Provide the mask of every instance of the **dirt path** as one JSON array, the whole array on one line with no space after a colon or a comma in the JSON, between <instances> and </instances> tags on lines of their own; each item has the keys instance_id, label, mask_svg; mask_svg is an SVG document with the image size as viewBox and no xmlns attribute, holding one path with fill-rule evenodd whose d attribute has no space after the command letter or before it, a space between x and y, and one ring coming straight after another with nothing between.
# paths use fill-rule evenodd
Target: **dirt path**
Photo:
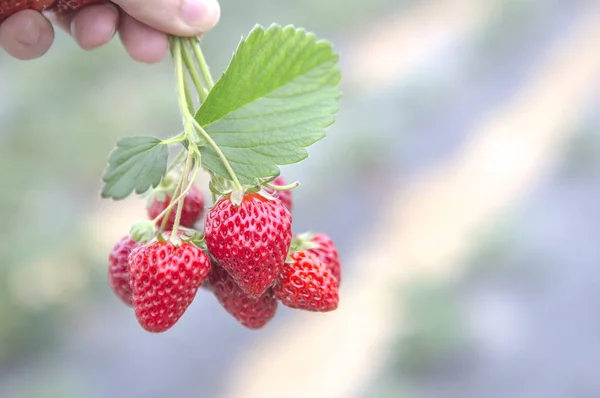
<instances>
[{"instance_id":1,"label":"dirt path","mask_svg":"<svg viewBox=\"0 0 600 398\"><path fill-rule=\"evenodd\" d=\"M391 315L397 308L390 295L390 289L417 276L450 277L461 270L456 267L473 246L471 238L477 229L515 204L548 169L573 123L578 120L580 110L589 99L600 76L600 5L589 10L577 26L551 48L533 79L526 83L517 96L497 109L473 131L473 138L445 164L391 199L385 219L379 229L380 233L364 244L371 249L356 256L355 275L346 281L342 293L345 300L337 312L323 316L300 313L274 333L271 339L263 341L240 360L230 379L235 382L225 396L236 397L350 397L370 380L386 357L386 342L392 332ZM294 386L294 395L290 395L289 386Z\"/></svg>"}]
</instances>

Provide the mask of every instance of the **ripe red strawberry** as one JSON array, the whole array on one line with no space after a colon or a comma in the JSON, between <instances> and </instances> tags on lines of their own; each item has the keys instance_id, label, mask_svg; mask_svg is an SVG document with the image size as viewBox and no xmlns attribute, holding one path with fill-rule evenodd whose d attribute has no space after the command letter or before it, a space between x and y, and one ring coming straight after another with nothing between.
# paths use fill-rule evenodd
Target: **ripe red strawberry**
<instances>
[{"instance_id":1,"label":"ripe red strawberry","mask_svg":"<svg viewBox=\"0 0 600 398\"><path fill-rule=\"evenodd\" d=\"M293 218L287 208L278 200L270 200L256 193L249 193L244 196L241 204L237 207L232 204L229 196L219 200L213 208L208 212L204 228L205 238L208 250L221 266L227 270L246 295L256 299L263 295L276 279L285 260L291 243L292 235L291 223Z\"/></svg>"},{"instance_id":2,"label":"ripe red strawberry","mask_svg":"<svg viewBox=\"0 0 600 398\"><path fill-rule=\"evenodd\" d=\"M29 9L37 11L42 11L54 3L54 0L0 0L0 22L17 12Z\"/></svg>"},{"instance_id":3,"label":"ripe red strawberry","mask_svg":"<svg viewBox=\"0 0 600 398\"><path fill-rule=\"evenodd\" d=\"M128 234L116 243L109 255L109 285L118 298L130 308L132 305L132 291L129 283L130 279L128 268L128 257L131 252L137 245L137 244Z\"/></svg>"},{"instance_id":4,"label":"ripe red strawberry","mask_svg":"<svg viewBox=\"0 0 600 398\"><path fill-rule=\"evenodd\" d=\"M0 22L1 22L10 16L20 11L29 10L39 11L50 10L59 12L65 12L78 9L84 6L95 2L99 2L101 0L0 0Z\"/></svg>"},{"instance_id":5,"label":"ripe red strawberry","mask_svg":"<svg viewBox=\"0 0 600 398\"><path fill-rule=\"evenodd\" d=\"M316 312L327 312L337 309L339 301L339 296L337 283L335 278L329 268L313 254L305 251L291 253L292 263L285 263L278 280L273 289L275 298L281 301L285 305L291 308L299 309Z\"/></svg>"},{"instance_id":6,"label":"ripe red strawberry","mask_svg":"<svg viewBox=\"0 0 600 398\"><path fill-rule=\"evenodd\" d=\"M207 278L210 271L210 265L208 255L194 245L188 242L182 242L178 247L169 241L163 242L157 240L145 245L141 245L132 251L129 257L130 282L132 290L132 298L134 310L139 323L147 331L157 333L164 332L173 326L182 316L194 299L199 288ZM165 238L169 239L170 233L164 233Z\"/></svg>"},{"instance_id":7,"label":"ripe red strawberry","mask_svg":"<svg viewBox=\"0 0 600 398\"><path fill-rule=\"evenodd\" d=\"M205 207L205 201L203 193L197 186L193 185L184 199L180 223L184 227L193 228L195 224L203 215ZM169 205L172 198L167 192L160 202L159 197L155 197L148 209L148 214L149 218L153 219L162 213ZM176 215L177 206L175 206L172 211L167 221L166 229L170 231L173 227ZM157 226L161 225L164 217L157 220Z\"/></svg>"},{"instance_id":8,"label":"ripe red strawberry","mask_svg":"<svg viewBox=\"0 0 600 398\"><path fill-rule=\"evenodd\" d=\"M292 190L281 191L277 191L267 187L264 190L272 196L280 200L286 207L291 213L293 206ZM272 185L279 186L283 186L287 185L286 181L280 176L271 182Z\"/></svg>"},{"instance_id":9,"label":"ripe red strawberry","mask_svg":"<svg viewBox=\"0 0 600 398\"><path fill-rule=\"evenodd\" d=\"M57 0L55 4L50 8L59 12L65 12L79 9L89 4L99 2L103 0Z\"/></svg>"},{"instance_id":10,"label":"ripe red strawberry","mask_svg":"<svg viewBox=\"0 0 600 398\"><path fill-rule=\"evenodd\" d=\"M332 239L328 236L322 233L317 233L310 241L320 245L320 247L318 248L309 249L308 251L314 254L330 269L337 281L339 288L341 281L341 266L338 252Z\"/></svg>"},{"instance_id":11,"label":"ripe red strawberry","mask_svg":"<svg viewBox=\"0 0 600 398\"><path fill-rule=\"evenodd\" d=\"M277 302L273 296L271 288L263 295L257 299L249 298L237 284L225 269L213 263L209 279L210 288L226 311L244 326L250 329L259 329L265 326L266 323L274 317L277 309Z\"/></svg>"}]
</instances>

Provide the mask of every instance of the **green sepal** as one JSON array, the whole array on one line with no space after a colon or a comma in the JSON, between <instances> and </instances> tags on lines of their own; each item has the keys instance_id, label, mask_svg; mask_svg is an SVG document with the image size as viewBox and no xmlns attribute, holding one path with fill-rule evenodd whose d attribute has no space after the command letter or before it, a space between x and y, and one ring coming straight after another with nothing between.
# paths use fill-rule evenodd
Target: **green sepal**
<instances>
[{"instance_id":1,"label":"green sepal","mask_svg":"<svg viewBox=\"0 0 600 398\"><path fill-rule=\"evenodd\" d=\"M317 243L312 241L316 235L315 233L311 232L307 232L305 233L296 235L292 240L288 253L292 253L297 252L304 251L312 249L317 249L321 247L321 245Z\"/></svg>"},{"instance_id":2,"label":"green sepal","mask_svg":"<svg viewBox=\"0 0 600 398\"><path fill-rule=\"evenodd\" d=\"M245 192L244 190L235 190L231 192L230 196L230 200L232 204L236 207L238 207L242 202L244 198Z\"/></svg>"},{"instance_id":3,"label":"green sepal","mask_svg":"<svg viewBox=\"0 0 600 398\"><path fill-rule=\"evenodd\" d=\"M159 233L156 237L156 239L158 242L165 243L169 241L164 235L164 233Z\"/></svg>"},{"instance_id":4,"label":"green sepal","mask_svg":"<svg viewBox=\"0 0 600 398\"><path fill-rule=\"evenodd\" d=\"M152 240L155 236L156 230L154 222L150 220L145 219L141 219L133 223L130 230L130 235L134 241L139 242L137 243L146 242Z\"/></svg>"},{"instance_id":5,"label":"green sepal","mask_svg":"<svg viewBox=\"0 0 600 398\"><path fill-rule=\"evenodd\" d=\"M209 183L209 188L210 192L218 196L221 196L229 194L232 192L232 188L230 186L229 182L218 176L214 176Z\"/></svg>"},{"instance_id":6,"label":"green sepal","mask_svg":"<svg viewBox=\"0 0 600 398\"><path fill-rule=\"evenodd\" d=\"M265 190L263 189L259 189L257 192L259 195L269 200L275 200L277 199Z\"/></svg>"}]
</instances>

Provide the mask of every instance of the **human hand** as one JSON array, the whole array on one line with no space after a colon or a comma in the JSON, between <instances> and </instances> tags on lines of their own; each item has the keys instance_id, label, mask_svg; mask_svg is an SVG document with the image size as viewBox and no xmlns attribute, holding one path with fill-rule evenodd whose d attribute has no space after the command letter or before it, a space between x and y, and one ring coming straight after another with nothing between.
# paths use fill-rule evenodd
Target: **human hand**
<instances>
[{"instance_id":1,"label":"human hand","mask_svg":"<svg viewBox=\"0 0 600 398\"><path fill-rule=\"evenodd\" d=\"M114 0L110 2L89 5L76 12L65 14L45 16L38 12L31 10L20 11L7 19L0 25L0 45L7 53L20 60L28 60L41 57L49 50L54 40L54 31L52 23L63 28L72 35L81 48L88 51L107 44L118 31L120 39L129 55L138 62L153 63L161 61L168 52L168 43L167 34L190 37L199 35L211 29L218 23L220 16L220 8L218 0Z\"/></svg>"}]
</instances>

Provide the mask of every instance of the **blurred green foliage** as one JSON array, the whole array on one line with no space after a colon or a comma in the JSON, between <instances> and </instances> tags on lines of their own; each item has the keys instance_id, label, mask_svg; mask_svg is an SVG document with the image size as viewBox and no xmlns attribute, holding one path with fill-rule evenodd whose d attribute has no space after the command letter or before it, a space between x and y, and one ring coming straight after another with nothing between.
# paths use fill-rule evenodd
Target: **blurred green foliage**
<instances>
[{"instance_id":1,"label":"blurred green foliage","mask_svg":"<svg viewBox=\"0 0 600 398\"><path fill-rule=\"evenodd\" d=\"M600 118L597 113L592 111L594 115L579 126L570 137L569 141L567 142L562 171L565 175L573 177L582 176L592 176L600 174L600 133Z\"/></svg>"},{"instance_id":2,"label":"blurred green foliage","mask_svg":"<svg viewBox=\"0 0 600 398\"><path fill-rule=\"evenodd\" d=\"M461 318L455 295L450 285L444 283L416 282L407 287L402 297L406 310L405 316L407 321L404 325L405 331L397 344L395 351L397 353L396 366L399 373L409 374L426 370L433 365L450 356L461 348L465 336L461 326L465 324Z\"/></svg>"}]
</instances>

